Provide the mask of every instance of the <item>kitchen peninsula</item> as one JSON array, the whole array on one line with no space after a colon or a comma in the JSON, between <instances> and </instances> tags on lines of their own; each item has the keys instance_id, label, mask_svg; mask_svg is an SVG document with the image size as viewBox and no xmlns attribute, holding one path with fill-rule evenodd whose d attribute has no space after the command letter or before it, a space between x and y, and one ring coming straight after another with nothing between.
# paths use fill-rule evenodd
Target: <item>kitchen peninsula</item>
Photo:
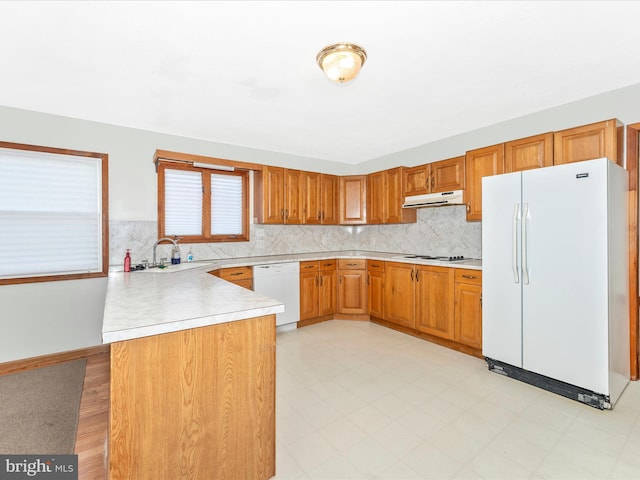
<instances>
[{"instance_id":1,"label":"kitchen peninsula","mask_svg":"<svg viewBox=\"0 0 640 480\"><path fill-rule=\"evenodd\" d=\"M113 272L109 275L103 327L103 343L111 343L110 418L108 445L108 474L110 479L153 478L244 478L267 479L275 475L275 314L284 310L282 304L207 274L208 265L188 264L191 268L173 272Z\"/></svg>"},{"instance_id":2,"label":"kitchen peninsula","mask_svg":"<svg viewBox=\"0 0 640 480\"><path fill-rule=\"evenodd\" d=\"M245 478L266 479L275 475L275 314L284 311L283 304L208 274L217 269L278 262L342 258L442 265L447 263L388 253L343 251L213 260L170 266L164 270L155 269L127 273L114 271L109 274L103 329L103 343L111 343L110 423L108 456L109 479L147 478ZM447 266L471 270L481 270L480 260L467 260Z\"/></svg>"}]
</instances>

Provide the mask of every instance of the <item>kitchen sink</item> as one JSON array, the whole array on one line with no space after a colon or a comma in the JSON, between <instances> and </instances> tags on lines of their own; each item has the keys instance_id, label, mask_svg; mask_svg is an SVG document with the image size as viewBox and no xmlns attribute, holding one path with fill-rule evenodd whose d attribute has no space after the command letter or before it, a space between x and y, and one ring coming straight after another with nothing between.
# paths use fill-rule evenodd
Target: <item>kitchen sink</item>
<instances>
[{"instance_id":1,"label":"kitchen sink","mask_svg":"<svg viewBox=\"0 0 640 480\"><path fill-rule=\"evenodd\" d=\"M136 270L129 273L135 274L142 273L159 273L157 274L173 273L200 267L204 267L208 265L208 263L203 262L201 263L187 263L173 264L165 265L165 268L153 267L146 269L140 270Z\"/></svg>"}]
</instances>

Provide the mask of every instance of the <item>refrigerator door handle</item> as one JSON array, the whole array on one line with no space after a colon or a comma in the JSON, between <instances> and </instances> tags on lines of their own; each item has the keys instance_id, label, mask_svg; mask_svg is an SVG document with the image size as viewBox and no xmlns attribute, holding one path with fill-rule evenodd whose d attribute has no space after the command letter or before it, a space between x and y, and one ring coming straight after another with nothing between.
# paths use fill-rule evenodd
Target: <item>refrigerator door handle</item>
<instances>
[{"instance_id":1,"label":"refrigerator door handle","mask_svg":"<svg viewBox=\"0 0 640 480\"><path fill-rule=\"evenodd\" d=\"M520 283L519 273L517 253L517 233L519 218L520 208L519 210L520 204L514 204L514 207L512 219L512 266L514 278L514 283Z\"/></svg>"},{"instance_id":2,"label":"refrigerator door handle","mask_svg":"<svg viewBox=\"0 0 640 480\"><path fill-rule=\"evenodd\" d=\"M523 203L522 226L522 258L523 280L523 284L529 284L528 258L527 239L527 228L529 216L529 210L528 203Z\"/></svg>"}]
</instances>

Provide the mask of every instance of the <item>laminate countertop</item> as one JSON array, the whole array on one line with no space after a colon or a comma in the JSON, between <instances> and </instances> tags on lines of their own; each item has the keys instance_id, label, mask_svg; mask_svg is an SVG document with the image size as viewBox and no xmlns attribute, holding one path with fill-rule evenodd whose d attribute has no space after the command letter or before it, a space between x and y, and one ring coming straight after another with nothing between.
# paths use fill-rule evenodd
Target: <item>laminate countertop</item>
<instances>
[{"instance_id":1,"label":"laminate countertop","mask_svg":"<svg viewBox=\"0 0 640 480\"><path fill-rule=\"evenodd\" d=\"M482 262L478 259L453 262L404 258L404 254L363 251L337 251L327 252L218 259L171 265L164 269L151 269L143 271L123 272L121 266L112 268L108 279L102 330L103 344L251 318L284 312L284 305L280 302L230 283L208 273L213 270L224 268L299 261L348 258L357 258L480 270Z\"/></svg>"}]
</instances>

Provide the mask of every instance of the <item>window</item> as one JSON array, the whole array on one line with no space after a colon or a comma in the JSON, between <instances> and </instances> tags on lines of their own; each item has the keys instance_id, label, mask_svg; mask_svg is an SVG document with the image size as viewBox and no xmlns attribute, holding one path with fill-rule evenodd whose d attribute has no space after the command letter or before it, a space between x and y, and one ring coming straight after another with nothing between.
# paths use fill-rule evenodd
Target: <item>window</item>
<instances>
[{"instance_id":1,"label":"window","mask_svg":"<svg viewBox=\"0 0 640 480\"><path fill-rule=\"evenodd\" d=\"M106 276L108 267L107 176L107 154L102 154L0 142L0 284L20 283Z\"/></svg>"},{"instance_id":2,"label":"window","mask_svg":"<svg viewBox=\"0 0 640 480\"><path fill-rule=\"evenodd\" d=\"M169 237L177 235L183 243L243 241L249 241L248 185L249 174L247 170L221 171L195 167L185 164L158 162L159 237Z\"/></svg>"}]
</instances>

